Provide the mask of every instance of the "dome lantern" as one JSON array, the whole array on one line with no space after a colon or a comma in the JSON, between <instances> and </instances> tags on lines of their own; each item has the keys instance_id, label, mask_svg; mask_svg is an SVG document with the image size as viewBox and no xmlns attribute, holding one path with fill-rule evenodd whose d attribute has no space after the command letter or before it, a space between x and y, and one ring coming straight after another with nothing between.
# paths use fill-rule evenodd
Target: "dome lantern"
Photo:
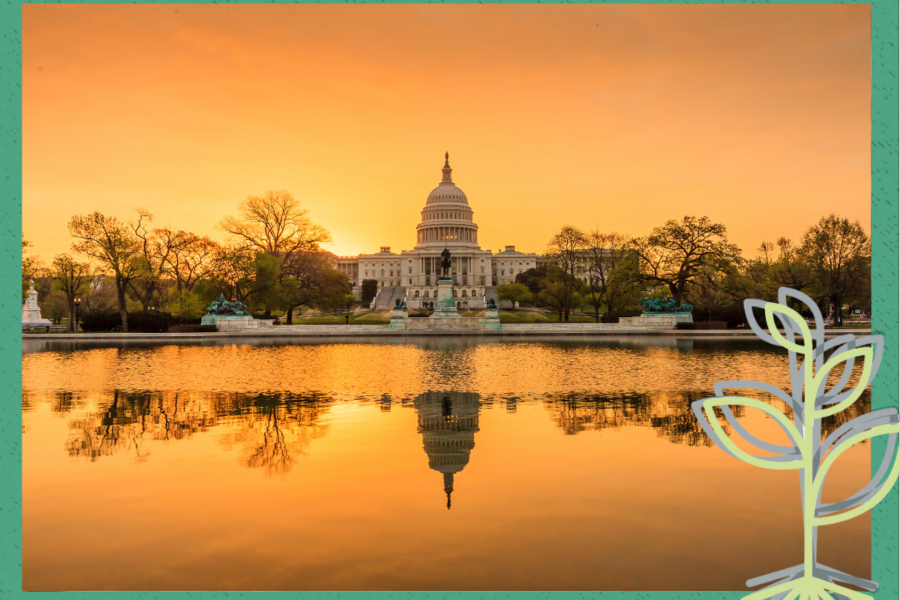
<instances>
[{"instance_id":1,"label":"dome lantern","mask_svg":"<svg viewBox=\"0 0 900 600\"><path fill-rule=\"evenodd\" d=\"M448 182L452 183L451 174L453 169L449 165L449 152L445 152L445 164L442 170L442 182Z\"/></svg>"}]
</instances>

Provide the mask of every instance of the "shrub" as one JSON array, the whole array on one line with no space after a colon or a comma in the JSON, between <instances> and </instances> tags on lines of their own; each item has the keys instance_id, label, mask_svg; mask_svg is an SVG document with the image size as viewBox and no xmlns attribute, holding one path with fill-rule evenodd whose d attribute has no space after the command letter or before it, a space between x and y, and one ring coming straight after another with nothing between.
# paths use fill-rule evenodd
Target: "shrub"
<instances>
[{"instance_id":1,"label":"shrub","mask_svg":"<svg viewBox=\"0 0 900 600\"><path fill-rule=\"evenodd\" d=\"M173 319L171 313L159 312L136 312L128 314L129 332L154 333L168 332L169 326ZM80 318L81 327L84 332L114 332L122 330L121 316L118 311L88 312Z\"/></svg>"},{"instance_id":2,"label":"shrub","mask_svg":"<svg viewBox=\"0 0 900 600\"><path fill-rule=\"evenodd\" d=\"M80 316L80 323L81 327L84 332L96 332L121 331L121 317L119 312L115 311L93 311Z\"/></svg>"},{"instance_id":3,"label":"shrub","mask_svg":"<svg viewBox=\"0 0 900 600\"><path fill-rule=\"evenodd\" d=\"M601 323L606 323L617 324L620 317L632 317L639 316L642 314L640 310L625 310L621 312L606 313L601 315L600 318Z\"/></svg>"},{"instance_id":4,"label":"shrub","mask_svg":"<svg viewBox=\"0 0 900 600\"><path fill-rule=\"evenodd\" d=\"M171 325L167 328L169 333L183 333L206 332L216 332L217 330L215 325L186 324L187 325Z\"/></svg>"}]
</instances>

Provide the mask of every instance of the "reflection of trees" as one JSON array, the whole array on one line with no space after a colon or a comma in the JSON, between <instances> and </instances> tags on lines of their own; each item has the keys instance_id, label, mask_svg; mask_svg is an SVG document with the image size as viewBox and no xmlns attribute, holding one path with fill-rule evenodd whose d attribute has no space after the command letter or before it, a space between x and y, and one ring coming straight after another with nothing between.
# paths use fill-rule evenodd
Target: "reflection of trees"
<instances>
[{"instance_id":1,"label":"reflection of trees","mask_svg":"<svg viewBox=\"0 0 900 600\"><path fill-rule=\"evenodd\" d=\"M205 432L218 425L231 424L238 426L237 433L225 435L225 446L241 443L246 449L244 463L251 467L264 467L271 472L286 472L293 461L292 456L305 453L311 441L326 434L329 427L317 423L326 403L316 399L305 399L287 395L265 395L173 393L141 391L128 392L116 390L110 399L98 402L98 409L70 419L66 449L70 456L87 458L92 461L122 452L133 452L138 460L144 460L149 453L148 442L157 441L167 442L189 439L196 433ZM70 397L56 397L54 406L65 414L79 403Z\"/></svg>"},{"instance_id":2,"label":"reflection of trees","mask_svg":"<svg viewBox=\"0 0 900 600\"><path fill-rule=\"evenodd\" d=\"M708 396L697 392L680 393L672 392L655 392L651 393L627 393L596 395L575 393L558 396L545 400L545 406L551 413L551 418L563 431L565 435L574 435L583 431L618 430L622 428L635 426L652 428L661 436L675 443L683 443L691 446L702 445L711 445L711 441L705 436L690 407L691 402Z\"/></svg>"},{"instance_id":3,"label":"reflection of trees","mask_svg":"<svg viewBox=\"0 0 900 600\"><path fill-rule=\"evenodd\" d=\"M286 399L280 394L264 394L245 400L245 409L237 421L238 431L226 435L222 442L228 447L240 443L243 447L242 460L246 466L253 468L265 468L268 474L289 472L297 456L305 455L312 441L327 435L331 425L319 423L320 415L327 410L327 405L314 398L294 398Z\"/></svg>"},{"instance_id":4,"label":"reflection of trees","mask_svg":"<svg viewBox=\"0 0 900 600\"><path fill-rule=\"evenodd\" d=\"M574 435L584 431L616 430L632 426L653 428L660 436L672 442L692 446L711 446L712 442L702 430L691 408L694 401L712 396L710 392L688 391L684 392L665 392L593 395L582 393L574 393L556 396L545 400L545 407L551 412L551 418L563 431L565 435ZM871 396L867 390L859 401L846 410L822 420L822 435L826 436L842 424L860 415L870 411ZM740 418L745 415L744 407L736 405L733 409L736 417ZM730 428L720 416L725 432L730 434ZM787 417L793 418L790 410L786 410ZM786 409L781 403L777 403L781 409Z\"/></svg>"}]
</instances>

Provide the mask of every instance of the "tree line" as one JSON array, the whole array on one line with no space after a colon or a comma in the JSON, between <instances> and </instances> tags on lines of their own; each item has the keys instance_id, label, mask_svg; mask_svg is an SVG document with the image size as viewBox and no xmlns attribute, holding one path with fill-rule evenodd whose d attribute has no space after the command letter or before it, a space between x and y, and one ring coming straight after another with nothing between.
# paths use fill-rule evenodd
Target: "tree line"
<instances>
[{"instance_id":1,"label":"tree line","mask_svg":"<svg viewBox=\"0 0 900 600\"><path fill-rule=\"evenodd\" d=\"M240 203L237 215L224 218L216 227L223 235L223 241L168 227L153 228L153 215L140 208L129 222L98 212L73 216L67 225L73 240L71 253L58 254L47 266L28 252L32 244L23 240L23 293L30 280L35 280L43 299L44 315L58 321L67 314L71 330L77 297L84 313L118 311L123 332L128 332L128 313L162 311L187 320L200 318L208 304L221 293L231 300L239 301L268 317L274 309L284 311L290 324L295 310L307 305L324 310L350 306L355 302L347 276L335 269L321 245L332 240L328 230L312 221L308 213L288 191L267 191L261 196L250 196Z\"/></svg>"},{"instance_id":2,"label":"tree line","mask_svg":"<svg viewBox=\"0 0 900 600\"><path fill-rule=\"evenodd\" d=\"M725 321L732 327L744 322L743 300L750 297L776 302L778 287L789 287L808 294L837 325L841 323L844 305L868 315L871 311L871 240L860 224L831 213L806 229L797 242L786 237L761 243L756 258L744 258L739 248L728 240L726 227L705 217L685 216L681 221L669 220L643 237L634 238L615 232L586 231L567 224L549 240L544 260L535 268L516 275L516 282L497 286L500 300L533 304L557 310L560 321L569 321L574 308L588 306L596 321L617 322L619 317L640 314L639 300L643 297L671 297L677 306L687 302L693 305L694 319Z\"/></svg>"}]
</instances>

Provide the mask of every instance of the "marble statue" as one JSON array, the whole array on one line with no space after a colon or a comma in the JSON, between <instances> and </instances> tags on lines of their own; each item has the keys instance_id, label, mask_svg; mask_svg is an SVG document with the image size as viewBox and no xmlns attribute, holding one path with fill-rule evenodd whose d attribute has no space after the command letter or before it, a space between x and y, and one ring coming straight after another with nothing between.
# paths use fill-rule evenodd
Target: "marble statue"
<instances>
[{"instance_id":1,"label":"marble statue","mask_svg":"<svg viewBox=\"0 0 900 600\"><path fill-rule=\"evenodd\" d=\"M38 292L34 289L33 280L29 280L29 289L26 294L25 301L22 310L22 322L23 326L32 327L44 327L49 328L52 323L49 319L42 318L40 308L38 304Z\"/></svg>"}]
</instances>

